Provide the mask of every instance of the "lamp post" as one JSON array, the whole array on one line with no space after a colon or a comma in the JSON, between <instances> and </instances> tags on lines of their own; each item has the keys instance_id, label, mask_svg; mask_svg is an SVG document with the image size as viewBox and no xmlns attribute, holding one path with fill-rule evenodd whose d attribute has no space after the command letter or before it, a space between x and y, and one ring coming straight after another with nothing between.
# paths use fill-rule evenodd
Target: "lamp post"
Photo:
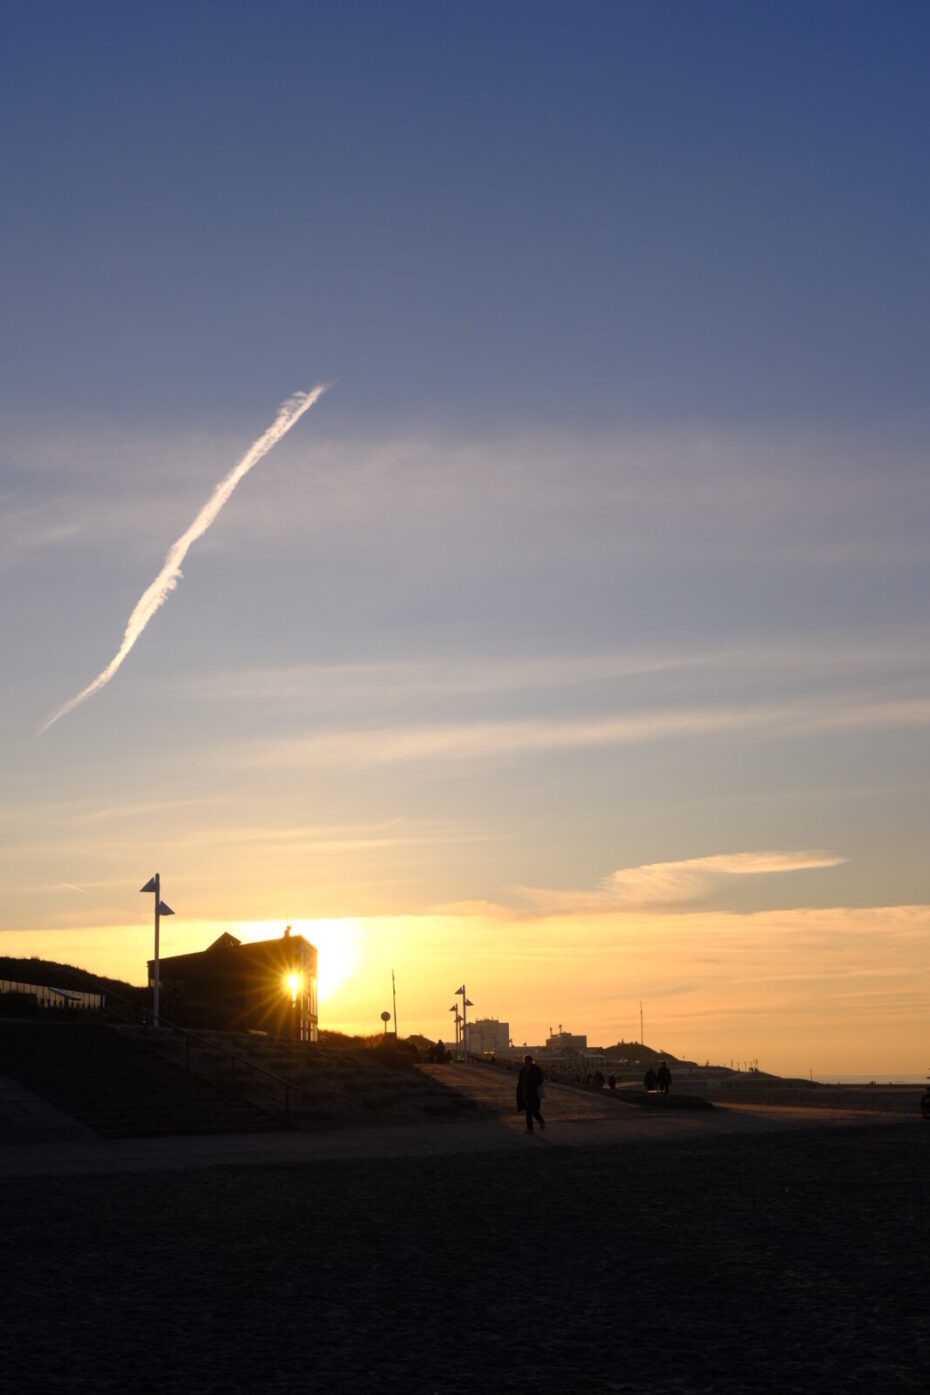
<instances>
[{"instance_id":1,"label":"lamp post","mask_svg":"<svg viewBox=\"0 0 930 1395\"><path fill-rule=\"evenodd\" d=\"M475 1006L467 997L466 989L464 984L455 992L455 996L461 996L463 1001L462 1006L461 1029L462 1055L463 1059L467 1060L467 1006Z\"/></svg>"},{"instance_id":2,"label":"lamp post","mask_svg":"<svg viewBox=\"0 0 930 1395\"><path fill-rule=\"evenodd\" d=\"M153 999L153 1023L156 1029L159 1025L159 979L160 967L159 956L160 916L165 915L174 915L173 910L160 899L160 874L156 872L154 876L140 889L140 893L154 893L155 900L154 921Z\"/></svg>"}]
</instances>

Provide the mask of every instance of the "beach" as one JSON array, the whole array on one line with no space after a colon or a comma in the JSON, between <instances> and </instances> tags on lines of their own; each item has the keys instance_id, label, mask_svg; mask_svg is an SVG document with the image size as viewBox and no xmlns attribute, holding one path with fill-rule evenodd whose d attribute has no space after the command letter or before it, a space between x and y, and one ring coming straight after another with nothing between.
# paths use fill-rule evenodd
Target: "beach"
<instances>
[{"instance_id":1,"label":"beach","mask_svg":"<svg viewBox=\"0 0 930 1395\"><path fill-rule=\"evenodd\" d=\"M4 1181L6 1272L6 1388L19 1390L240 1392L255 1391L523 1392L917 1391L924 1388L930 1350L927 1312L930 1124L902 1111L773 1111L767 1106L651 1116L612 1101L595 1101L592 1108L614 1110L595 1141L590 1118L576 1132L552 1099L547 1134L526 1139L509 1117L433 1127L434 1149L396 1143L379 1156L377 1130L359 1131L356 1154L252 1158L243 1163L175 1165L41 1175L11 1167Z\"/></svg>"}]
</instances>

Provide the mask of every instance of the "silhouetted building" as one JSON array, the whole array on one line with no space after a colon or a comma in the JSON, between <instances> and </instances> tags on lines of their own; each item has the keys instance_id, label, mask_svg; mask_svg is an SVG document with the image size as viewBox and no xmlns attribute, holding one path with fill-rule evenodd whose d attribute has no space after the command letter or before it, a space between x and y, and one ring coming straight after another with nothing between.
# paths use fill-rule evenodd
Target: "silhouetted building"
<instances>
[{"instance_id":1,"label":"silhouetted building","mask_svg":"<svg viewBox=\"0 0 930 1395\"><path fill-rule=\"evenodd\" d=\"M547 1052L574 1051L587 1051L587 1036L583 1034L574 1034L564 1031L560 1025L558 1033L551 1033L546 1042L546 1048Z\"/></svg>"},{"instance_id":2,"label":"silhouetted building","mask_svg":"<svg viewBox=\"0 0 930 1395\"><path fill-rule=\"evenodd\" d=\"M493 1054L505 1056L508 1052L510 1037L509 1023L487 1018L482 1018L465 1024L465 1044L467 1053L475 1055Z\"/></svg>"},{"instance_id":3,"label":"silhouetted building","mask_svg":"<svg viewBox=\"0 0 930 1395\"><path fill-rule=\"evenodd\" d=\"M271 1035L303 1041L317 1041L318 1022L317 973L317 949L300 935L291 935L289 926L281 938L245 944L226 932L204 951L160 958L160 1006L165 1018L181 1026L227 1030L263 1030ZM148 961L149 986L153 983L154 961Z\"/></svg>"}]
</instances>

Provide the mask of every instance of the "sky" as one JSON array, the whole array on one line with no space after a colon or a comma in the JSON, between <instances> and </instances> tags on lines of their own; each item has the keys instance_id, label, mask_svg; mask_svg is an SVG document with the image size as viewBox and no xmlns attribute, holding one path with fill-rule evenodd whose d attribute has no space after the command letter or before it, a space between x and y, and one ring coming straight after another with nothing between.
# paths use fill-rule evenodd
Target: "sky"
<instances>
[{"instance_id":1,"label":"sky","mask_svg":"<svg viewBox=\"0 0 930 1395\"><path fill-rule=\"evenodd\" d=\"M539 1044L559 1024L599 1045L640 1037L679 1056L798 1074L921 1072L928 1063L930 758L930 412L926 397L930 221L926 5L906 3L433 3L72 5L10 0L0 33L0 954L50 957L143 984L152 947L151 900L137 891L157 869L174 916L162 923L162 953L203 948L224 930L254 940L293 926L321 948L321 1026L377 1032L396 971L399 1031L449 1037L455 990L465 982L475 1015L508 1020L515 1043ZM327 389L241 479L188 549L117 673L43 730L117 655L131 614L223 480L275 421L280 404L319 385Z\"/></svg>"}]
</instances>

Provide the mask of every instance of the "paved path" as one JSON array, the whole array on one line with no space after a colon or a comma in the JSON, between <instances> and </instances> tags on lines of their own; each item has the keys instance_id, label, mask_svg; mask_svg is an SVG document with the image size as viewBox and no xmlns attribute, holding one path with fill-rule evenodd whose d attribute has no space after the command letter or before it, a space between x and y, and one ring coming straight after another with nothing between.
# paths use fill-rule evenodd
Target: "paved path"
<instances>
[{"instance_id":1,"label":"paved path","mask_svg":"<svg viewBox=\"0 0 930 1395\"><path fill-rule=\"evenodd\" d=\"M624 1103L623 1091L591 1091L546 1082L542 1111L548 1130L537 1140L551 1146L618 1142L628 1137L661 1138L781 1129L806 1125L901 1122L914 1116L874 1109L828 1107L812 1103L784 1105L733 1102L717 1103L709 1110L678 1107L679 1097L647 1105ZM512 1135L524 1137L524 1115L516 1112L516 1077L512 1073L481 1066L422 1066L423 1070L493 1112Z\"/></svg>"},{"instance_id":2,"label":"paved path","mask_svg":"<svg viewBox=\"0 0 930 1395\"><path fill-rule=\"evenodd\" d=\"M8 1077L0 1075L0 1148L6 1144L55 1143L90 1141L96 1139L96 1133Z\"/></svg>"},{"instance_id":3,"label":"paved path","mask_svg":"<svg viewBox=\"0 0 930 1395\"><path fill-rule=\"evenodd\" d=\"M904 1122L911 1116L834 1108L725 1105L706 1111L639 1107L623 1103L620 1097L548 1084L544 1108L547 1132L525 1137L523 1115L515 1112L515 1077L482 1066L421 1067L427 1073L480 1104L484 1116L473 1120L305 1132L186 1136L104 1140L54 1110L55 1137L37 1142L25 1128L11 1145L9 1131L1 1140L10 1146L0 1146L0 1177L180 1170L218 1166L289 1165L348 1158L424 1157L558 1148L621 1145L626 1141L666 1141L854 1123L873 1126Z\"/></svg>"}]
</instances>

